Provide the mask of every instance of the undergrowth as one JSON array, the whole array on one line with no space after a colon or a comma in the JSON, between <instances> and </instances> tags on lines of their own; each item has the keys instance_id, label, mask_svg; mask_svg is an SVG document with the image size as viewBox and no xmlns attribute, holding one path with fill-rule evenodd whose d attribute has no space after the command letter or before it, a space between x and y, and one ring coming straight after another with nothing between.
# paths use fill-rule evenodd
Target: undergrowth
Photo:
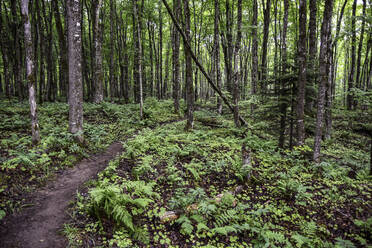
<instances>
[{"instance_id":1,"label":"undergrowth","mask_svg":"<svg viewBox=\"0 0 372 248\"><path fill-rule=\"evenodd\" d=\"M145 101L146 117L141 121L138 116L139 106L134 104L120 105L105 102L99 105L84 102L84 134L85 144L81 145L75 142L73 135L68 132L68 105L64 103L44 103L38 107L38 112L41 140L37 146L33 147L31 143L31 135L29 115L29 107L27 103L23 103L3 101L0 102L0 218L1 220L5 215L19 210L26 201L25 193L33 191L37 187L44 184L48 178L52 177L56 172L72 166L83 158L88 157L90 153L95 153L104 149L113 142L130 136L137 130L146 127L155 127L160 122L159 117L163 121L171 121L180 117L172 113L172 105L171 101L159 102L149 98Z\"/></svg>"},{"instance_id":2,"label":"undergrowth","mask_svg":"<svg viewBox=\"0 0 372 248\"><path fill-rule=\"evenodd\" d=\"M100 247L366 247L371 245L371 179L368 173L368 156L365 151L358 151L352 146L345 147L339 140L339 134L335 131L334 138L324 150L325 156L321 164L313 164L307 156L311 151L311 140L307 141L306 145L289 150L279 150L273 136L264 132L265 128L260 123L250 123L251 127L261 125L253 134L249 129L235 129L233 123L220 116L215 116L207 111L203 110L196 112L195 129L186 133L183 128L186 122L171 123L154 128L145 128L124 143L125 152L117 158L102 172L88 194L78 195L77 203L72 210L75 226L78 230L75 236L85 245L92 239ZM250 151L250 164L242 164L242 146ZM138 186L149 187L147 194L135 194ZM134 203L137 199L144 201L142 205ZM166 214L170 216L167 221L163 218Z\"/></svg>"}]
</instances>

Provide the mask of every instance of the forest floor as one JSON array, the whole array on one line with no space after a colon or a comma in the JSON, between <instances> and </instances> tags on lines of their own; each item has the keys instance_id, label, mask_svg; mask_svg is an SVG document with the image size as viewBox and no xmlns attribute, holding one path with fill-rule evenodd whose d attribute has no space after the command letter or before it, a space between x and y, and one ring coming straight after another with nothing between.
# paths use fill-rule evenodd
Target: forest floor
<instances>
[{"instance_id":1,"label":"forest floor","mask_svg":"<svg viewBox=\"0 0 372 248\"><path fill-rule=\"evenodd\" d=\"M372 216L372 182L369 173L369 138L354 132L349 126L354 117L343 110L334 110L334 127L332 138L323 143L321 165L311 162L312 126L307 125L308 137L304 146L291 149L277 149L278 116L270 110L274 106L261 106L254 116L244 116L249 122L248 128L234 128L231 115L227 114L220 116L214 113L215 104L199 105L195 112L195 125L192 131L184 131L185 121L178 121L180 116L172 113L172 102L147 99L145 103L145 119L138 119L138 106L106 103L99 105L85 104L84 111L86 146L79 146L67 131L68 105L61 103L53 103L40 106L39 113L42 140L39 146L32 148L27 113L27 104L0 103L0 131L2 138L0 145L0 228L6 235L7 247L17 247L14 240L26 242L29 247L201 247L371 247ZM242 113L249 113L249 104L242 103ZM62 228L66 241L58 232ZM309 118L306 123L314 122Z\"/></svg>"},{"instance_id":2,"label":"forest floor","mask_svg":"<svg viewBox=\"0 0 372 248\"><path fill-rule=\"evenodd\" d=\"M116 142L109 146L107 150L103 153L96 154L86 159L84 159L72 168L66 170L61 174L57 176L56 180L51 182L45 187L29 196L30 206L18 213L5 219L0 227L0 247L17 248L47 248L51 247L58 248L63 248L68 246L64 236L59 234L63 228L63 224L70 220L66 211L69 205L75 198L76 191L79 191L84 183L96 177L98 172L102 170L108 163L112 159L123 151L121 142Z\"/></svg>"}]
</instances>

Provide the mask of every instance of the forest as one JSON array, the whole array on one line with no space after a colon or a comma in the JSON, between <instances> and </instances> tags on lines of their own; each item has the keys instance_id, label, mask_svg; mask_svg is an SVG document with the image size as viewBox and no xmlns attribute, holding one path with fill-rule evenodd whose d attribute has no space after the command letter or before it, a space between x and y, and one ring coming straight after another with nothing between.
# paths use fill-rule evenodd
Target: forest
<instances>
[{"instance_id":1,"label":"forest","mask_svg":"<svg viewBox=\"0 0 372 248\"><path fill-rule=\"evenodd\" d=\"M0 248L145 247L298 247L372 247L372 0L0 0Z\"/></svg>"}]
</instances>

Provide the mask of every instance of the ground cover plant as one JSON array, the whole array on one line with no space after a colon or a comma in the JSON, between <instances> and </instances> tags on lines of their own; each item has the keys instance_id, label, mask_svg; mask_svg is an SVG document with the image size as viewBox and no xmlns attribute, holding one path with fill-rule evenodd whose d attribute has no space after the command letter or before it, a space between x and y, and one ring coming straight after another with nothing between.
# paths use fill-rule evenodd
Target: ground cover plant
<instances>
[{"instance_id":1,"label":"ground cover plant","mask_svg":"<svg viewBox=\"0 0 372 248\"><path fill-rule=\"evenodd\" d=\"M371 184L368 168L368 155L354 147L345 148L337 138L342 139L342 134L337 134L335 140L328 142L325 154L330 157L318 165L308 160L309 145L296 147L292 150L278 150L274 138L263 129L255 129L257 136L248 130L234 128L232 122L204 110L195 113L196 125L192 131L183 131L184 122L166 124L153 129L145 128L124 144L125 152L112 162L85 191L78 194L76 206L71 209L73 220L65 228L72 246L88 247L92 245L104 247L362 247L371 244ZM243 154L249 153L249 158L244 161Z\"/></svg>"},{"instance_id":2,"label":"ground cover plant","mask_svg":"<svg viewBox=\"0 0 372 248\"><path fill-rule=\"evenodd\" d=\"M170 111L171 102L157 103L150 98L146 102L147 108L146 112L147 118L141 121L135 113L139 109L135 104L121 105L106 103L100 105L84 104L84 110L85 144L80 144L74 139L74 135L68 132L68 105L64 103L50 103L40 106L39 111L40 130L42 139L39 145L32 147L28 116L28 105L14 102L2 101L0 108L0 131L1 135L0 150L0 197L1 201L0 205L1 217L17 211L22 207L27 206L27 193L30 193L67 167L71 167L83 158L102 150L117 139L132 135L137 130L149 126L154 126L161 121L170 121L180 118Z\"/></svg>"}]
</instances>

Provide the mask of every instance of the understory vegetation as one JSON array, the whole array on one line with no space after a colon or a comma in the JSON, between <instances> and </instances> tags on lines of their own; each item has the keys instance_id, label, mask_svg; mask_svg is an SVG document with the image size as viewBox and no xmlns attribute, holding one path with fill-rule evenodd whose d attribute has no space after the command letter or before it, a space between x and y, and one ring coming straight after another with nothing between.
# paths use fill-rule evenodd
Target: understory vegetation
<instances>
[{"instance_id":1,"label":"understory vegetation","mask_svg":"<svg viewBox=\"0 0 372 248\"><path fill-rule=\"evenodd\" d=\"M219 116L209 111L208 105L199 106L195 114L195 125L192 131L184 131L185 120L170 122L175 117L167 115L170 111L159 112L171 102L154 103L157 119L151 120L151 125L145 124L134 134L127 136L128 131L118 134L117 138L123 140L124 152L110 163L95 181L90 181L82 192L77 193L76 202L70 209L71 221L64 226L71 247L366 247L371 245L372 218L371 213L371 180L369 173L368 139L349 130L346 126L350 120L343 117L346 113L335 114L335 128L332 139L327 140L324 145L322 162L318 164L311 161L312 139L306 140L306 145L288 150L278 149L272 122L262 114L252 118L247 128L239 129L235 128L230 116ZM118 107L109 104L111 110ZM120 125L115 129L125 129ZM263 109L257 113L266 113Z\"/></svg>"},{"instance_id":2,"label":"understory vegetation","mask_svg":"<svg viewBox=\"0 0 372 248\"><path fill-rule=\"evenodd\" d=\"M50 103L39 106L39 117L41 136L40 144L34 147L32 146L29 125L29 104L4 101L0 102L0 200L0 220L7 214L11 214L22 208L27 201L25 193L31 192L37 187L43 185L57 173L62 172L65 168L73 166L77 162L93 153L100 151L116 140L131 136L135 131L144 127L154 126L163 121L170 121L176 119L177 115L165 111L170 108L171 102L159 103L149 97L146 102L146 120L139 120L137 113L139 107L134 104L120 105L108 103L97 105L88 103L84 104L84 111L85 144L80 144L74 139L74 135L68 132L68 105L64 103Z\"/></svg>"}]
</instances>

